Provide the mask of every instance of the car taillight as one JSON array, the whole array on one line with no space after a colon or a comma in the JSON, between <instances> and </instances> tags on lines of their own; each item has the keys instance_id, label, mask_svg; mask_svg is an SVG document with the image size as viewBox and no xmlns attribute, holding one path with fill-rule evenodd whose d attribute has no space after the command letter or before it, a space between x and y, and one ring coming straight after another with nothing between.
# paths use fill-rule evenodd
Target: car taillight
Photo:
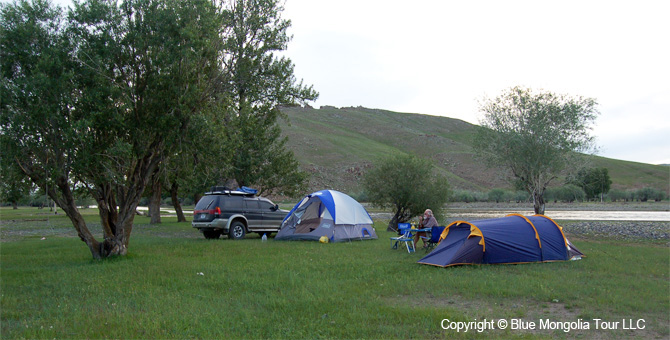
<instances>
[{"instance_id":1,"label":"car taillight","mask_svg":"<svg viewBox=\"0 0 670 340\"><path fill-rule=\"evenodd\" d=\"M221 214L221 210L220 207L216 207L215 209L205 210L194 210L194 215L196 215L204 213L211 215L219 215Z\"/></svg>"}]
</instances>

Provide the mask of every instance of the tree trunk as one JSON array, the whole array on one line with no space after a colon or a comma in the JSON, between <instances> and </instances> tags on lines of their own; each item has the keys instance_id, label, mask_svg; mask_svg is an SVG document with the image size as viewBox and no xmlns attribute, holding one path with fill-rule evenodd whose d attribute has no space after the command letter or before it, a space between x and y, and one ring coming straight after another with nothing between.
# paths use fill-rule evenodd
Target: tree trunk
<instances>
[{"instance_id":1,"label":"tree trunk","mask_svg":"<svg viewBox=\"0 0 670 340\"><path fill-rule=\"evenodd\" d=\"M185 217L180 203L178 197L178 184L174 180L170 188L171 199L176 212L178 218L178 222L186 222L186 218Z\"/></svg>"},{"instance_id":2,"label":"tree trunk","mask_svg":"<svg viewBox=\"0 0 670 340\"><path fill-rule=\"evenodd\" d=\"M88 246L94 259L99 259L107 257L104 248L104 242L102 243L98 242L89 230L83 217L80 213L75 203L74 196L70 188L68 180L64 177L59 177L56 183L58 191L51 188L48 191L48 195L54 200L54 204L60 206L61 208L70 219L80 239Z\"/></svg>"},{"instance_id":3,"label":"tree trunk","mask_svg":"<svg viewBox=\"0 0 670 340\"><path fill-rule=\"evenodd\" d=\"M160 177L158 173L154 173L152 177L151 198L150 196L149 206L150 224L160 224L161 222L160 209L161 203L162 187Z\"/></svg>"},{"instance_id":4,"label":"tree trunk","mask_svg":"<svg viewBox=\"0 0 670 340\"><path fill-rule=\"evenodd\" d=\"M119 223L119 212L115 193L110 184L107 184L99 186L95 192L103 233L104 241L98 245L97 254L92 255L97 259L106 258L111 256L126 255L127 251L127 247L124 243L124 235L120 232Z\"/></svg>"},{"instance_id":5,"label":"tree trunk","mask_svg":"<svg viewBox=\"0 0 670 340\"><path fill-rule=\"evenodd\" d=\"M398 225L400 216L400 212L398 211L392 218L389 223L387 229L387 231L396 232L398 231Z\"/></svg>"},{"instance_id":6,"label":"tree trunk","mask_svg":"<svg viewBox=\"0 0 670 340\"><path fill-rule=\"evenodd\" d=\"M13 210L17 210L18 208L18 203L17 201L13 201L12 204L12 208Z\"/></svg>"},{"instance_id":7,"label":"tree trunk","mask_svg":"<svg viewBox=\"0 0 670 340\"><path fill-rule=\"evenodd\" d=\"M545 203L544 198L542 194L536 193L534 191L533 195L534 203L534 210L535 214L537 214L544 215L545 211Z\"/></svg>"}]
</instances>

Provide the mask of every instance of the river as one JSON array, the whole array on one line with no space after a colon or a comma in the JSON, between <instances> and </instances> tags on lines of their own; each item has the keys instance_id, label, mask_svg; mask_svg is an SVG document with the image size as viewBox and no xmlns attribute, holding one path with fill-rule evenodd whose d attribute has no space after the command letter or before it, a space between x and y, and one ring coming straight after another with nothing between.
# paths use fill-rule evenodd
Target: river
<instances>
[{"instance_id":1,"label":"river","mask_svg":"<svg viewBox=\"0 0 670 340\"><path fill-rule=\"evenodd\" d=\"M607 210L567 210L561 209L555 210L547 209L544 214L552 219L559 220L608 221L635 221L670 222L670 211L639 211L629 210L625 211ZM509 214L520 214L525 216L534 215L533 209L518 209L518 207L507 209L502 209L498 208L494 209L480 208L470 209L458 207L446 209L447 221L464 220L473 220L504 217ZM392 214L387 212L369 212L373 219L391 219ZM162 208L162 216L171 216L175 214L174 210L170 209ZM192 216L192 210L185 211L186 216ZM137 207L141 211L146 211L147 207Z\"/></svg>"},{"instance_id":2,"label":"river","mask_svg":"<svg viewBox=\"0 0 670 340\"><path fill-rule=\"evenodd\" d=\"M577 210L556 210L554 211L546 210L545 215L555 220L572 220L595 221L635 221L670 222L670 212L666 211L599 211ZM456 220L464 220L469 221L474 220L503 217L509 214L520 214L526 216L534 215L533 210L477 210L447 209L446 213L448 222L452 222ZM392 214L383 212L374 212L369 214L375 219L391 219Z\"/></svg>"},{"instance_id":3,"label":"river","mask_svg":"<svg viewBox=\"0 0 670 340\"><path fill-rule=\"evenodd\" d=\"M670 221L670 212L664 211L579 211L559 210L553 211L547 210L544 215L556 220L590 220L595 221L599 220L620 221ZM465 220L474 219L481 219L502 217L512 213L520 214L526 216L535 214L532 210L514 211L476 211L448 210L448 216L451 220L455 218Z\"/></svg>"}]
</instances>

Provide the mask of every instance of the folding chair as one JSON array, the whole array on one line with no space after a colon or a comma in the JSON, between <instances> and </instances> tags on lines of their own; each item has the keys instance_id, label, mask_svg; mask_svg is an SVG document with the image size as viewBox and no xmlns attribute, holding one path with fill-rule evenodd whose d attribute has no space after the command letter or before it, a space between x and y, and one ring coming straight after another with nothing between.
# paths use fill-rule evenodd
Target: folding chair
<instances>
[{"instance_id":1,"label":"folding chair","mask_svg":"<svg viewBox=\"0 0 670 340\"><path fill-rule=\"evenodd\" d=\"M391 245L392 249L398 249L398 244L404 242L406 246L408 253L411 253L415 251L413 241L411 230L411 225L408 223L398 223L398 232L402 235L397 237L390 237Z\"/></svg>"},{"instance_id":2,"label":"folding chair","mask_svg":"<svg viewBox=\"0 0 670 340\"><path fill-rule=\"evenodd\" d=\"M441 235L445 228L445 226L436 226L431 228L431 235L432 236L428 237L421 236L422 239L428 241L428 244L426 248L426 253L430 250L434 248L437 243L439 243L439 239Z\"/></svg>"}]
</instances>

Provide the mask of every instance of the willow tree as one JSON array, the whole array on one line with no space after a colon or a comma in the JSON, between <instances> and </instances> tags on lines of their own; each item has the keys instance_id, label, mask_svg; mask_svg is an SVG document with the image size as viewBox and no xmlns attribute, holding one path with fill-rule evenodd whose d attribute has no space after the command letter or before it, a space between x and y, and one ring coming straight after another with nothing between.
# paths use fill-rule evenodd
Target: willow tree
<instances>
[{"instance_id":1,"label":"willow tree","mask_svg":"<svg viewBox=\"0 0 670 340\"><path fill-rule=\"evenodd\" d=\"M544 214L545 208L544 194L547 187L571 162L576 162L576 152L588 152L594 149L594 138L590 135L591 125L598 115L596 99L552 93L547 91L534 91L528 88L514 87L505 91L496 98L484 100L479 108L485 114L480 121L481 126L474 139L474 146L479 155L491 166L506 168L511 172L516 185L523 188L533 197L535 214Z\"/></svg>"},{"instance_id":2,"label":"willow tree","mask_svg":"<svg viewBox=\"0 0 670 340\"><path fill-rule=\"evenodd\" d=\"M575 176L567 181L569 184L573 184L579 187L581 187L586 195L587 199L596 198L600 197L601 202L603 201L604 197L603 197L611 188L612 181L609 175L608 169L603 167L604 168L583 168L578 171Z\"/></svg>"},{"instance_id":3,"label":"willow tree","mask_svg":"<svg viewBox=\"0 0 670 340\"><path fill-rule=\"evenodd\" d=\"M397 230L397 223L407 222L412 218L421 214L427 209L433 210L436 216L441 217L450 195L450 187L446 178L435 172L434 166L430 160L420 158L412 155L396 154L379 161L364 175L362 183L370 202L377 207L392 210L393 216L389 223L387 230L392 231Z\"/></svg>"},{"instance_id":4,"label":"willow tree","mask_svg":"<svg viewBox=\"0 0 670 340\"><path fill-rule=\"evenodd\" d=\"M302 104L318 97L318 93L310 86L306 86L294 77L294 66L289 58L279 56L280 52L285 50L291 37L287 32L291 22L281 17L283 8L277 0L230 0L224 8L224 48L225 52L223 60L226 87L225 94L230 105L220 114L228 127L225 135L228 148L235 151L231 160L232 167L227 172L228 179L234 179L238 185L257 186L262 193L275 192L290 195L295 194L307 176L299 169L298 163L293 153L285 147L286 138L282 138L278 119L285 118L279 109L280 106Z\"/></svg>"},{"instance_id":5,"label":"willow tree","mask_svg":"<svg viewBox=\"0 0 670 340\"><path fill-rule=\"evenodd\" d=\"M0 117L3 156L11 157L32 181L47 192L69 217L80 238L87 244L94 258L127 254L136 208L152 174L165 155L173 152L191 121L210 105L221 79L219 66L221 21L215 5L207 0L177 1L127 0L118 5L115 1L93 0L75 3L68 15L47 1L36 0L32 2L20 1L2 7L2 31L0 37L2 76L2 97ZM76 206L73 191L86 189L97 201L104 239L96 240Z\"/></svg>"}]
</instances>

